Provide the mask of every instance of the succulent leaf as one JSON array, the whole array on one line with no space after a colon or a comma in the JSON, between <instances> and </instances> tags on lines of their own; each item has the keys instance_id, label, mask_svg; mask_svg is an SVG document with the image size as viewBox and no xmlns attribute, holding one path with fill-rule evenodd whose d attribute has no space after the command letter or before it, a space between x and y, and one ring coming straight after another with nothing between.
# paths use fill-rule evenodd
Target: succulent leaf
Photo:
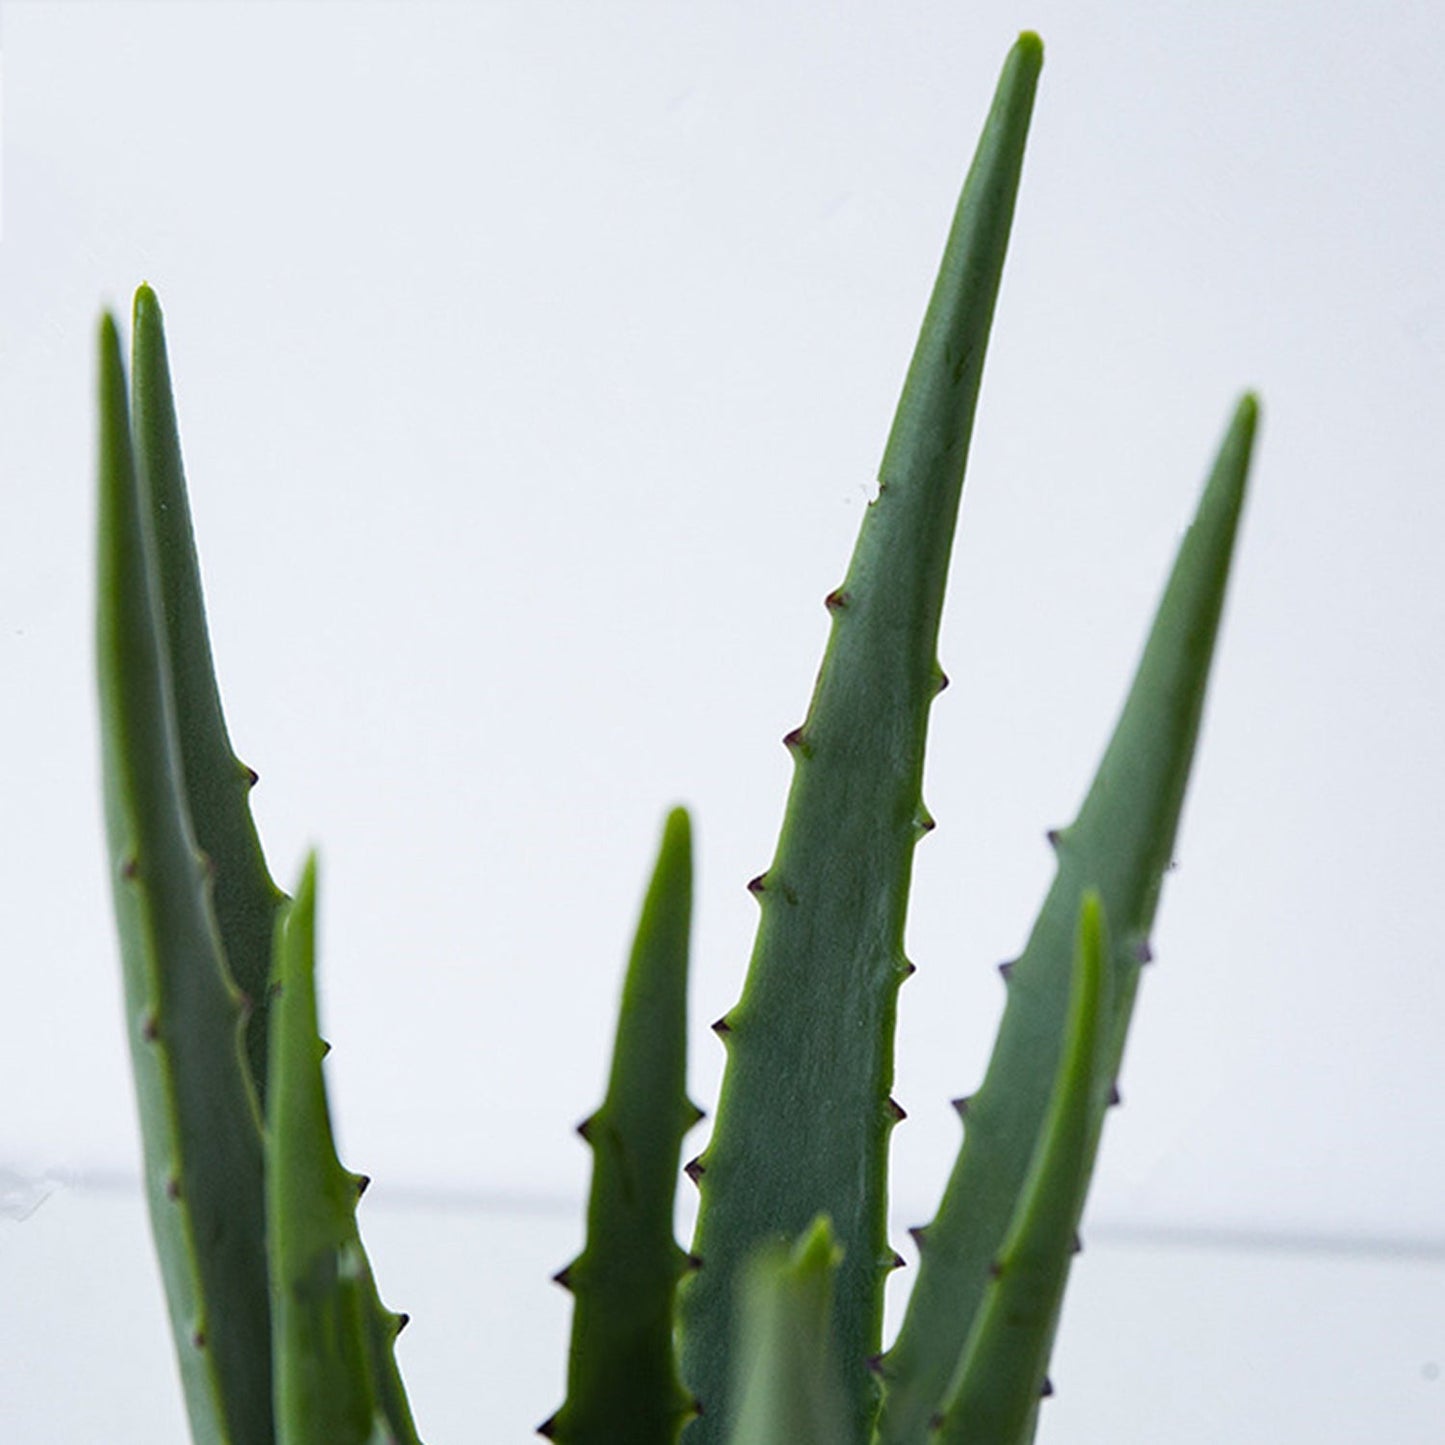
<instances>
[{"instance_id":1,"label":"succulent leaf","mask_svg":"<svg viewBox=\"0 0 1445 1445\"><path fill-rule=\"evenodd\" d=\"M123 360L115 320L104 317L99 336L99 459L97 641L103 780L109 857L123 968L129 1038L140 1113L147 1195L194 1439L204 1445L272 1445L270 1324L266 1276L262 1143L252 1088L241 1047L243 1002L228 969L211 900L210 864L197 843L189 811L173 697L171 639L162 621L157 559L145 484L132 450Z\"/></svg>"},{"instance_id":2,"label":"succulent leaf","mask_svg":"<svg viewBox=\"0 0 1445 1445\"><path fill-rule=\"evenodd\" d=\"M936 1445L1026 1445L1031 1436L1030 1422L1046 1384L1046 1374L1088 1182L1091 1147L1110 1096L1111 1076L1106 1066L1109 1015L1106 925L1098 893L1089 890L1083 897L1063 1050L1044 1126L1014 1216L990 1275L976 1326L967 1345L959 1378L935 1430Z\"/></svg>"},{"instance_id":3,"label":"succulent leaf","mask_svg":"<svg viewBox=\"0 0 1445 1445\"><path fill-rule=\"evenodd\" d=\"M682 1138L701 1115L686 1097L686 998L692 882L690 824L686 811L676 808L666 821L656 866L645 899L624 985L609 1085L604 1102L579 1130L595 1154L585 1248L557 1278L575 1296L566 1402L541 1431L563 1445L673 1445L694 1405L680 1380L674 1345L674 1309L677 1284L693 1264L673 1238L673 1216Z\"/></svg>"},{"instance_id":4,"label":"succulent leaf","mask_svg":"<svg viewBox=\"0 0 1445 1445\"><path fill-rule=\"evenodd\" d=\"M1009 968L1006 1010L983 1084L968 1102L964 1142L929 1237L898 1340L884 1361L885 1397L876 1438L882 1445L917 1445L948 1395L987 1288L990 1263L997 1255L1040 1137L1063 1044L1075 923L1085 890L1097 890L1111 924L1107 1064L1116 1075L1164 873L1170 861L1195 745L1240 517L1258 412L1256 398L1245 395L1236 408L1190 529L1184 538L1119 721L1077 819L1070 827L1052 835L1059 867L1023 955Z\"/></svg>"},{"instance_id":5,"label":"succulent leaf","mask_svg":"<svg viewBox=\"0 0 1445 1445\"><path fill-rule=\"evenodd\" d=\"M198 844L212 864L212 904L230 974L247 999L246 1048L252 1083L264 1107L268 985L275 917L284 896L270 877L251 816L249 797L256 775L232 752L214 672L186 487L160 306L151 287L142 285L134 299L132 350L132 421L137 464L153 546L154 582L163 624L185 797Z\"/></svg>"},{"instance_id":6,"label":"succulent leaf","mask_svg":"<svg viewBox=\"0 0 1445 1445\"><path fill-rule=\"evenodd\" d=\"M879 1348L884 1279L894 1259L886 1238L886 1150L895 1114L888 1108L897 988L911 968L903 953L903 928L913 849L922 829L921 775L928 709L940 686L936 639L967 450L1041 59L1038 37L1024 34L1010 53L956 215L881 467L879 494L866 515L846 581L829 599L830 638L807 719L790 741L795 773L773 866L752 885L762 907L757 938L742 999L728 1014L728 1059L715 1131L698 1170L702 1198L694 1250L706 1263L683 1289L684 1376L703 1412L687 1429L688 1445L721 1445L729 1436L730 1342L744 1264L768 1240L796 1237L826 1213L845 1252L837 1277L833 1319L849 1439L864 1440L876 1407L877 1385L866 1364Z\"/></svg>"},{"instance_id":7,"label":"succulent leaf","mask_svg":"<svg viewBox=\"0 0 1445 1445\"><path fill-rule=\"evenodd\" d=\"M728 1445L834 1445L847 1437L847 1422L830 1339L834 1277L842 1256L826 1217L821 1215L793 1249L776 1243L764 1247L745 1270L734 1395L739 1404Z\"/></svg>"},{"instance_id":8,"label":"succulent leaf","mask_svg":"<svg viewBox=\"0 0 1445 1445\"><path fill-rule=\"evenodd\" d=\"M293 902L281 912L276 948L276 999L271 1014L267 1195L274 1339L275 1411L278 1445L369 1445L378 1438L399 1445L419 1445L394 1355L398 1318L381 1304L356 1222L360 1178L343 1168L336 1155L321 1063L327 1048L319 1035L315 983L316 864L309 858Z\"/></svg>"}]
</instances>

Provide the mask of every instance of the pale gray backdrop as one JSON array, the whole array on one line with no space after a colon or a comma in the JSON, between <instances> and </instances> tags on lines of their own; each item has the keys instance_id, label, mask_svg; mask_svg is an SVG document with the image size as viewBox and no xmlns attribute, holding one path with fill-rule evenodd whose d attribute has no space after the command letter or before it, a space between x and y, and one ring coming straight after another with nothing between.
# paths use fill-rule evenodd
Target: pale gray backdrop
<instances>
[{"instance_id":1,"label":"pale gray backdrop","mask_svg":"<svg viewBox=\"0 0 1445 1445\"><path fill-rule=\"evenodd\" d=\"M1421 4L920 4L6 4L0 249L0 924L0 1291L5 1295L0 1408L26 1441L179 1440L181 1425L133 1182L138 1158L101 842L90 656L93 331L147 279L165 306L218 661L235 742L263 778L255 806L279 874L322 846L323 1010L344 1160L375 1176L374 1253L384 1292L416 1316L405 1358L432 1439L518 1438L557 1404L568 1306L544 1278L573 1251L588 1158L569 1128L599 1097L621 964L663 810L684 800L698 823L692 1094L710 1104L722 1056L706 1025L736 998L756 911L742 884L768 863L790 767L778 739L801 719L827 625L820 599L842 577L954 202L1000 61L1020 26L1041 31L1047 56L976 437L940 654L955 684L935 708L927 799L940 825L918 853L899 1046L896 1233L928 1216L959 1138L947 1100L977 1083L1002 998L992 964L1018 950L1052 867L1042 832L1069 819L1114 717L1163 574L1235 395L1257 386L1266 407L1255 477L1194 784L1090 1212L1099 1258L1084 1257L1044 1440L1202 1440L1445 1439L1445 1207L1442 704L1445 318L1445 10ZM1205 1330L1132 1369L1164 1325ZM481 1296L495 1324L470 1357L461 1350ZM1141 1282L1127 1301L1105 1301L1106 1278ZM1289 1275L1305 1244L1324 1274Z\"/></svg>"}]
</instances>

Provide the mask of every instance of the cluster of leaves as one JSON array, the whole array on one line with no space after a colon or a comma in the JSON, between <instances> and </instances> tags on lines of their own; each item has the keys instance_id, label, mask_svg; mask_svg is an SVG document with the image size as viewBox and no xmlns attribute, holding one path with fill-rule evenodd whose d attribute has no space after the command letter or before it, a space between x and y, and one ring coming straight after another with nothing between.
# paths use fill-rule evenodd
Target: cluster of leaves
<instances>
[{"instance_id":1,"label":"cluster of leaves","mask_svg":"<svg viewBox=\"0 0 1445 1445\"><path fill-rule=\"evenodd\" d=\"M1041 61L1038 38L1024 34L1010 54L961 199L870 505L846 579L826 600L833 628L806 720L786 739L795 771L775 859L750 886L762 907L757 941L740 1001L715 1027L729 1051L716 1125L704 1153L681 1169L681 1142L702 1114L685 1096L686 993L692 882L690 823L681 809L669 815L628 970L607 1097L579 1129L595 1155L585 1248L557 1277L576 1297L565 1404L540 1430L558 1442L713 1445L1025 1445L1033 1436L1071 1257L1193 756L1257 420L1253 397L1239 403L1170 579L1117 728L1075 823L1053 835L1058 870L1022 957L1004 967L1009 999L982 1087L960 1105L965 1139L935 1220L915 1233L921 1266L899 1337L882 1351L883 1282L901 1261L886 1240L887 1144L902 1111L890 1096L897 989L914 969L902 948L913 848L933 825L920 792L930 702L946 683L935 650L966 459ZM232 1445L401 1445L418 1441L392 1349L403 1319L381 1305L355 1219L364 1181L336 1160L325 1094L315 992L315 862L288 900L271 880L248 809L254 775L231 752L212 669L158 304L146 287L136 297L129 391L114 321L101 326L98 649L107 825L151 1213L195 1439ZM696 1239L686 1252L672 1234L676 1186L684 1171L702 1190Z\"/></svg>"}]
</instances>

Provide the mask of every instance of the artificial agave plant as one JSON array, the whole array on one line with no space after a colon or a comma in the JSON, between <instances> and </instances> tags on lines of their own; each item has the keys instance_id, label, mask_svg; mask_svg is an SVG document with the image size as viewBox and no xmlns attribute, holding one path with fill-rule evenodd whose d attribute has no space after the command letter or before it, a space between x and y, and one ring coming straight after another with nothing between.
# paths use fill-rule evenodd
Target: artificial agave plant
<instances>
[{"instance_id":1,"label":"artificial agave plant","mask_svg":"<svg viewBox=\"0 0 1445 1445\"><path fill-rule=\"evenodd\" d=\"M691 891L690 823L681 810L668 817L625 983L610 1082L603 1104L579 1129L595 1154L585 1249L556 1277L576 1296L566 1399L540 1432L565 1445L925 1445L1021 1445L1033 1439L1080 1216L1179 817L1236 534L1256 419L1254 399L1240 401L1171 576L1120 719L1076 821L1052 835L1058 871L1022 956L1004 967L1008 1003L981 1088L959 1104L965 1139L935 1220L915 1231L921 1266L899 1335L882 1348L883 1281L900 1262L885 1233L887 1143L902 1111L890 1096L896 993L913 968L902 946L913 847L933 825L920 793L928 709L945 682L934 651L966 456L1041 58L1039 39L1024 34L1010 54L959 206L852 565L828 599L832 630L808 715L785 740L796 767L775 859L750 885L762 908L757 941L740 1001L715 1027L729 1053L714 1132L703 1153L680 1170L681 1140L702 1114L685 1096L685 995ZM314 864L288 900L271 880L247 809L254 775L232 755L212 673L158 304L146 287L136 297L129 396L114 321L100 335L99 667L107 821L150 1209L195 1440L225 1445L380 1445L418 1440L392 1347L404 1319L381 1305L354 1217L364 1183L336 1160L324 1091L314 985ZM678 1173L701 1188L697 1234L689 1253L672 1236Z\"/></svg>"}]
</instances>

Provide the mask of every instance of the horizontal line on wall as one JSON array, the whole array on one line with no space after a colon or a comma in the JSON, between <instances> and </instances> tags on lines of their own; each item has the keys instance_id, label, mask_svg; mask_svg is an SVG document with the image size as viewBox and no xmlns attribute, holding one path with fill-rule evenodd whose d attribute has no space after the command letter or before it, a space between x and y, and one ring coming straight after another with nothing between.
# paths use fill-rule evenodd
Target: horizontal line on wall
<instances>
[{"instance_id":1,"label":"horizontal line on wall","mask_svg":"<svg viewBox=\"0 0 1445 1445\"><path fill-rule=\"evenodd\" d=\"M1115 1246L1386 1259L1445 1261L1445 1237L1359 1231L1112 1219L1087 1219L1083 1232L1088 1241ZM378 1179L367 1193L368 1209L437 1209L489 1215L576 1219L584 1208L582 1197L559 1192L477 1188L461 1186L388 1184ZM0 1217L23 1219L58 1189L93 1195L140 1195L140 1177L122 1170L88 1169L58 1169L35 1175L0 1164Z\"/></svg>"}]
</instances>

